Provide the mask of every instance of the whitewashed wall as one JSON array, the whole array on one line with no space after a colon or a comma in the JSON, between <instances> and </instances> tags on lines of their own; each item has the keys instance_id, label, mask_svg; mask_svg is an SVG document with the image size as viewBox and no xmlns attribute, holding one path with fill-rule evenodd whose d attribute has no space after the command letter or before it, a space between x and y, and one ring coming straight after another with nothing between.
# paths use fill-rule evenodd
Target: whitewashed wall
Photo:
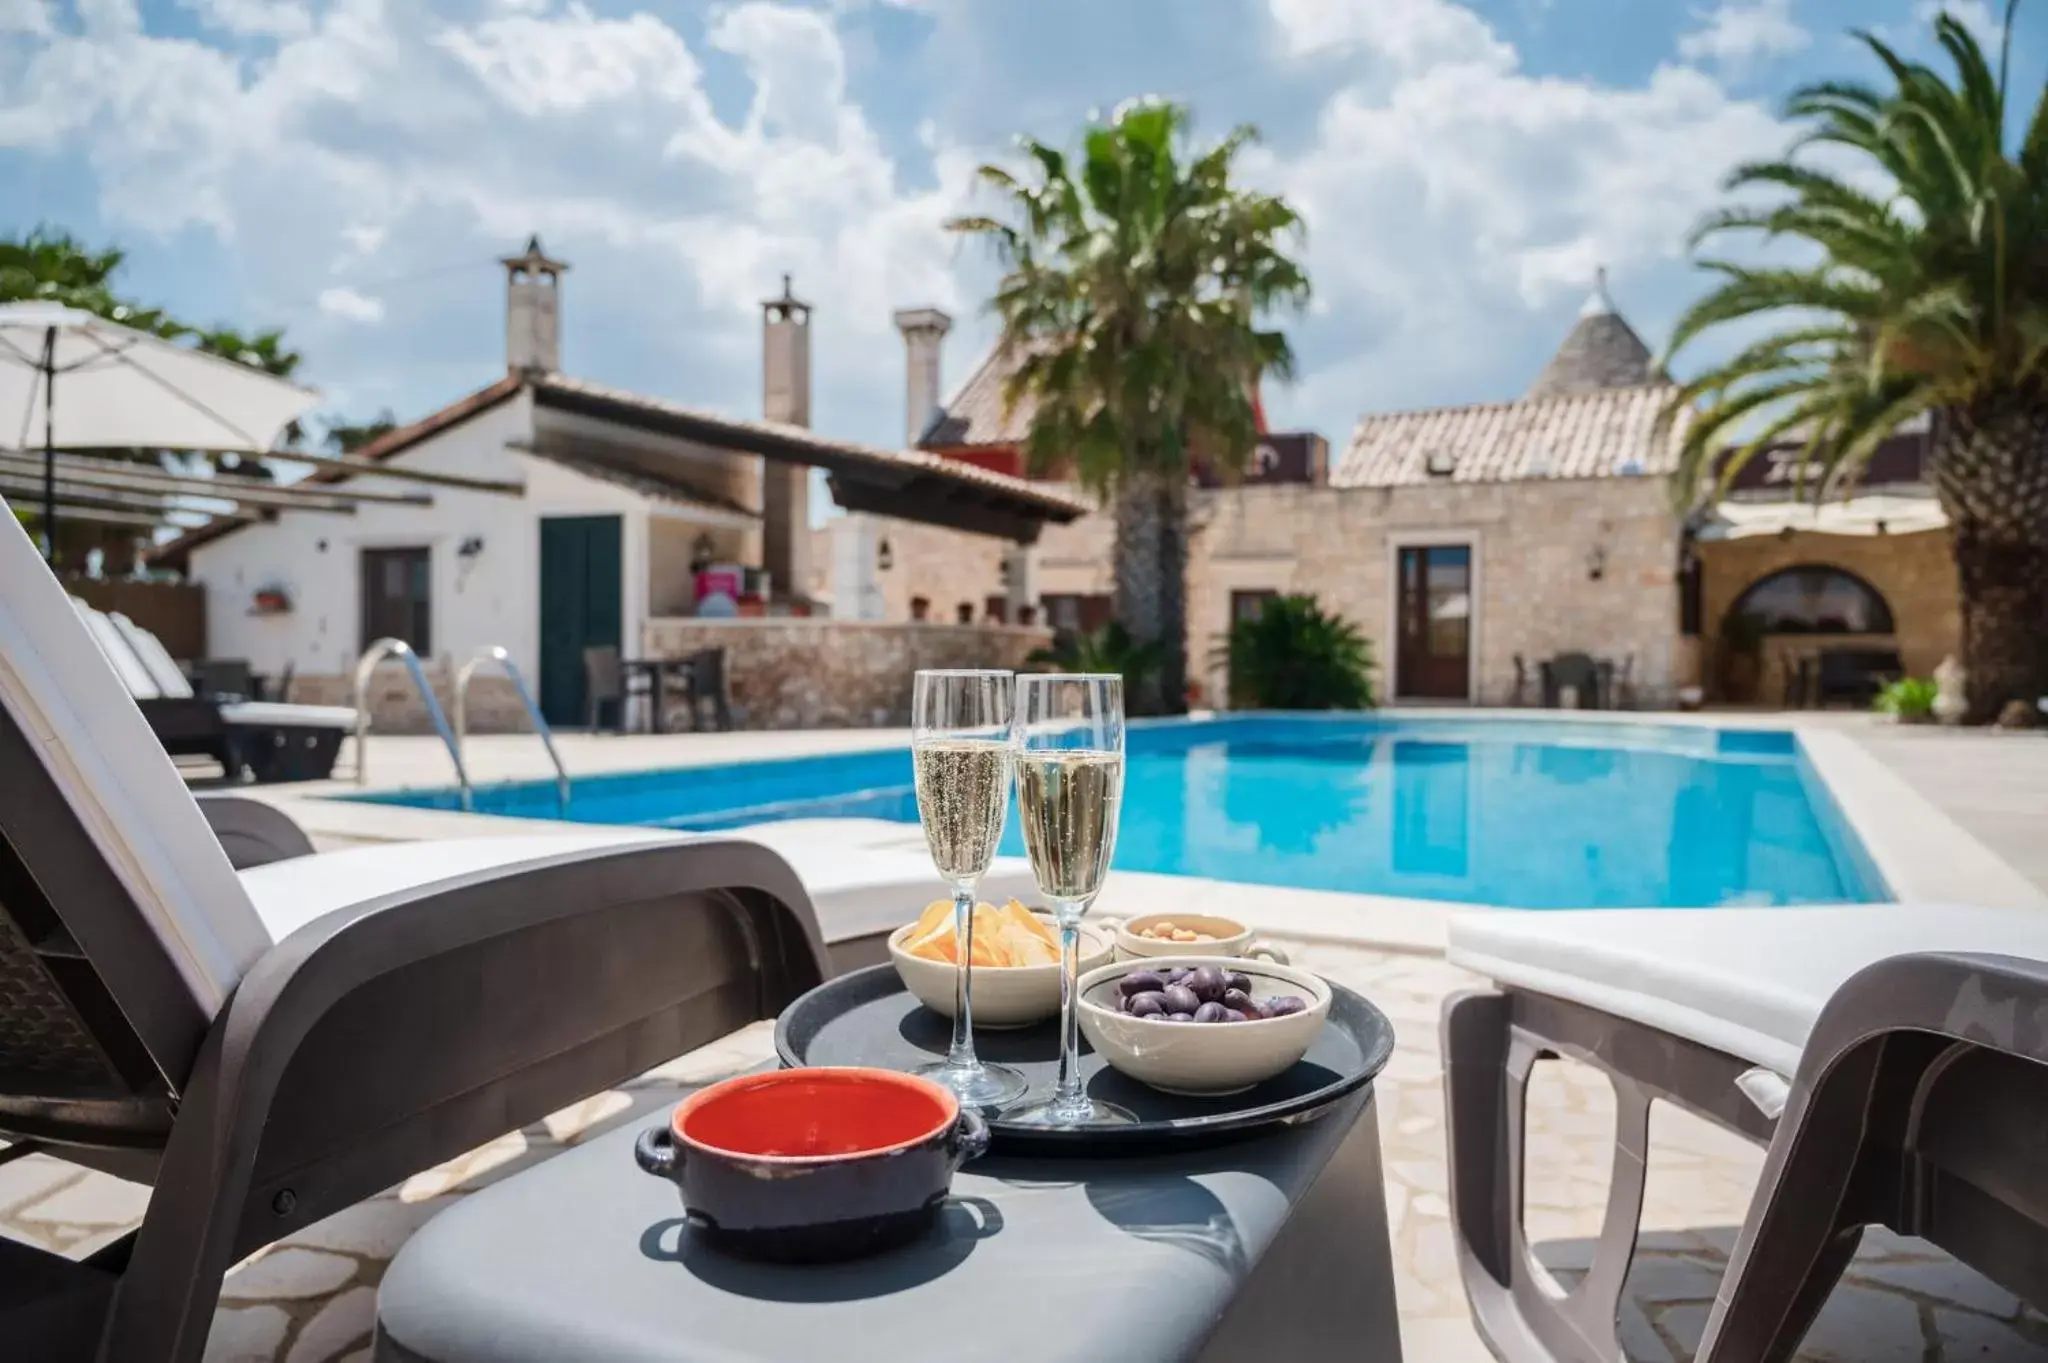
<instances>
[{"instance_id":1,"label":"whitewashed wall","mask_svg":"<svg viewBox=\"0 0 2048 1363\"><path fill-rule=\"evenodd\" d=\"M623 640L629 648L640 637L648 612L648 541L646 501L624 489L506 449L507 442L531 440L531 400L523 394L405 451L393 461L403 467L525 483L524 498L363 477L348 486L375 491L430 491L431 507L363 505L353 516L284 512L276 522L250 525L192 553L192 576L207 587L209 651L216 656L247 658L257 671L275 674L289 662L301 677L347 673L360 653L360 549L428 545L432 550L431 646L436 659L453 665L490 645L504 645L531 680L539 674L539 520L546 515L622 514ZM248 614L255 590L281 584L294 603L291 613L261 617ZM472 535L484 540L483 552L465 564L456 549Z\"/></svg>"}]
</instances>

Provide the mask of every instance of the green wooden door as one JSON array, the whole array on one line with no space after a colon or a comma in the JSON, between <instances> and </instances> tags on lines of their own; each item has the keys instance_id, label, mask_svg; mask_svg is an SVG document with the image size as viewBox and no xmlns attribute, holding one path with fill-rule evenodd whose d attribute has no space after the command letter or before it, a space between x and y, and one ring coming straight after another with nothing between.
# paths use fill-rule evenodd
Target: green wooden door
<instances>
[{"instance_id":1,"label":"green wooden door","mask_svg":"<svg viewBox=\"0 0 2048 1363\"><path fill-rule=\"evenodd\" d=\"M579 726L585 722L585 673L582 653L587 647L622 647L622 519L617 516L543 518L540 523L539 587L540 605L540 706L551 726Z\"/></svg>"}]
</instances>

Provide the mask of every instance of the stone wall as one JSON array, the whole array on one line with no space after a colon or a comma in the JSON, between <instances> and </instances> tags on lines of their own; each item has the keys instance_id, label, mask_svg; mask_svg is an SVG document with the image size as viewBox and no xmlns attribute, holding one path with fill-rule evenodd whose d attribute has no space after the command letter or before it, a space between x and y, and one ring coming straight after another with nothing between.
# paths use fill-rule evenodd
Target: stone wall
<instances>
[{"instance_id":1,"label":"stone wall","mask_svg":"<svg viewBox=\"0 0 2048 1363\"><path fill-rule=\"evenodd\" d=\"M434 732L428 714L408 671L401 663L385 662L373 672L366 697L373 732L391 734L426 734ZM473 734L531 732L531 722L510 679L498 672L481 671L471 679L467 701L467 730ZM289 700L301 704L349 706L353 704L351 675L294 675ZM445 664L430 662L423 665L429 682L451 725L454 721L452 691L453 669Z\"/></svg>"},{"instance_id":2,"label":"stone wall","mask_svg":"<svg viewBox=\"0 0 2048 1363\"><path fill-rule=\"evenodd\" d=\"M1369 636L1380 664L1379 693L1391 696L1394 553L1400 543L1469 543L1475 550L1478 608L1473 620L1477 700L1500 704L1514 694L1514 657L1521 654L1533 679L1537 661L1575 649L1620 660L1633 656L1633 680L1646 699L1659 700L1692 679L1692 661L1677 637L1676 571L1679 530L1663 480L1646 477L1363 489L1268 484L1197 492L1192 496L1188 602L1189 673L1207 704L1224 695L1224 668L1211 660L1226 637L1233 591L1305 592L1355 623ZM1000 541L886 521L895 569L881 575L890 620L905 619L913 591L932 598L934 619L950 620L953 603L1000 592ZM1113 589L1114 517L1105 510L1044 531L1033 553L1031 596L1109 594ZM1592 577L1587 556L1597 544L1605 554L1600 577Z\"/></svg>"},{"instance_id":3,"label":"stone wall","mask_svg":"<svg viewBox=\"0 0 2048 1363\"><path fill-rule=\"evenodd\" d=\"M1031 650L1049 642L1049 633L1038 629L770 617L763 619L708 620L676 618L650 620L645 641L645 656L681 658L704 648L724 648L731 701L747 713L734 719L748 728L777 729L902 726L909 724L913 674L920 668L1018 668Z\"/></svg>"},{"instance_id":4,"label":"stone wall","mask_svg":"<svg viewBox=\"0 0 2048 1363\"><path fill-rule=\"evenodd\" d=\"M1197 498L1189 578L1190 669L1210 697L1222 695L1224 669L1209 662L1228 631L1231 592L1265 590L1309 594L1357 625L1373 643L1381 699L1393 697L1394 569L1396 548L1405 543L1466 543L1474 550L1477 601L1472 621L1477 701L1500 704L1513 698L1516 654L1529 666L1533 700L1535 664L1557 652L1578 651L1633 662L1633 681L1647 700L1660 701L1674 684L1677 620L1676 570L1679 532L1661 479L1637 478L1482 484L1438 484L1390 489L1336 489L1281 485L1220 490ZM1593 578L1587 556L1597 545L1604 553L1600 576Z\"/></svg>"},{"instance_id":5,"label":"stone wall","mask_svg":"<svg viewBox=\"0 0 2048 1363\"><path fill-rule=\"evenodd\" d=\"M1806 532L1704 543L1701 547L1702 622L1708 657L1706 676L1717 677L1713 662L1719 630L1736 600L1751 584L1779 570L1800 565L1822 565L1840 568L1866 580L1886 600L1894 619L1896 635L1871 638L1860 636L1789 636L1766 640L1761 699L1776 704L1784 697L1783 656L1787 651L1861 643L1898 648L1908 673L1924 677L1960 646L1959 589L1947 530L1876 536L1832 536Z\"/></svg>"}]
</instances>

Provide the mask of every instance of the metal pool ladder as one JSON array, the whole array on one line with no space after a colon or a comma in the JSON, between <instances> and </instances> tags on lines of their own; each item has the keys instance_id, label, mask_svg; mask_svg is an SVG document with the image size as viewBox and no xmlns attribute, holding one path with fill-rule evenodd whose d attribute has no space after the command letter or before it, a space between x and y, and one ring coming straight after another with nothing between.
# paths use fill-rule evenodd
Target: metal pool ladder
<instances>
[{"instance_id":1,"label":"metal pool ladder","mask_svg":"<svg viewBox=\"0 0 2048 1363\"><path fill-rule=\"evenodd\" d=\"M469 684L476 671L488 662L497 664L513 685L555 769L559 806L566 813L570 800L570 778L552 740L551 729L534 700L519 670L504 647L492 646L468 660L456 674L453 691L454 713L454 742L458 749L466 740L466 695ZM462 783L462 807L466 812L472 808L472 790L465 774ZM460 772L461 763L458 755L457 765Z\"/></svg>"},{"instance_id":2,"label":"metal pool ladder","mask_svg":"<svg viewBox=\"0 0 2048 1363\"><path fill-rule=\"evenodd\" d=\"M449 753L459 780L465 810L469 807L471 785L463 762L459 741L451 729L414 650L403 640L386 637L374 641L360 657L353 678L353 704L356 715L354 733L356 784L367 785L366 742L370 724L370 710L366 699L368 682L378 663L388 657L398 657L404 662L433 724Z\"/></svg>"}]
</instances>

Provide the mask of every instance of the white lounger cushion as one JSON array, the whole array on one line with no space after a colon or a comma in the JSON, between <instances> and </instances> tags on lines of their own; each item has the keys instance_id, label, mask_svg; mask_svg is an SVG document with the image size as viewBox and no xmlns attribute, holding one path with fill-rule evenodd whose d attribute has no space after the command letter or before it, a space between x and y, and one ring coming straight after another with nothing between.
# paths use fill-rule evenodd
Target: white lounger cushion
<instances>
[{"instance_id":1,"label":"white lounger cushion","mask_svg":"<svg viewBox=\"0 0 2048 1363\"><path fill-rule=\"evenodd\" d=\"M37 749L44 766L155 933L199 1005L212 1013L271 942L190 792L88 628L24 531L0 499L0 702Z\"/></svg>"},{"instance_id":2,"label":"white lounger cushion","mask_svg":"<svg viewBox=\"0 0 2048 1363\"><path fill-rule=\"evenodd\" d=\"M119 612L107 612L106 616L120 636L128 645L163 696L176 699L190 699L195 693L189 680L158 638Z\"/></svg>"},{"instance_id":3,"label":"white lounger cushion","mask_svg":"<svg viewBox=\"0 0 2048 1363\"><path fill-rule=\"evenodd\" d=\"M1448 927L1450 961L1503 984L1564 999L1678 1035L1791 1077L1818 1014L1834 992L1860 969L1892 955L1930 951L1965 951L2048 959L2048 915L2029 910L1927 905L1868 904L1855 906L1531 912L1504 911L1458 915Z\"/></svg>"},{"instance_id":4,"label":"white lounger cushion","mask_svg":"<svg viewBox=\"0 0 2048 1363\"><path fill-rule=\"evenodd\" d=\"M281 861L241 872L242 883L273 939L279 940L323 914L390 894L485 870L513 868L523 862L588 850L718 837L761 842L789 862L811 897L827 943L872 935L913 920L922 907L946 893L928 860L883 850L839 847L813 839L777 837L774 824L741 831L706 835L627 827L586 828L573 831L380 844ZM1001 858L982 888L984 898L1030 894L1028 864Z\"/></svg>"},{"instance_id":5,"label":"white lounger cushion","mask_svg":"<svg viewBox=\"0 0 2048 1363\"><path fill-rule=\"evenodd\" d=\"M92 638L131 696L136 699L160 699L164 694L136 656L112 621L106 615L82 601L72 598L72 604Z\"/></svg>"},{"instance_id":6,"label":"white lounger cushion","mask_svg":"<svg viewBox=\"0 0 2048 1363\"><path fill-rule=\"evenodd\" d=\"M287 703L246 701L227 704L220 707L221 717L229 724L245 726L353 729L358 714L354 709L343 706L322 706Z\"/></svg>"}]
</instances>

